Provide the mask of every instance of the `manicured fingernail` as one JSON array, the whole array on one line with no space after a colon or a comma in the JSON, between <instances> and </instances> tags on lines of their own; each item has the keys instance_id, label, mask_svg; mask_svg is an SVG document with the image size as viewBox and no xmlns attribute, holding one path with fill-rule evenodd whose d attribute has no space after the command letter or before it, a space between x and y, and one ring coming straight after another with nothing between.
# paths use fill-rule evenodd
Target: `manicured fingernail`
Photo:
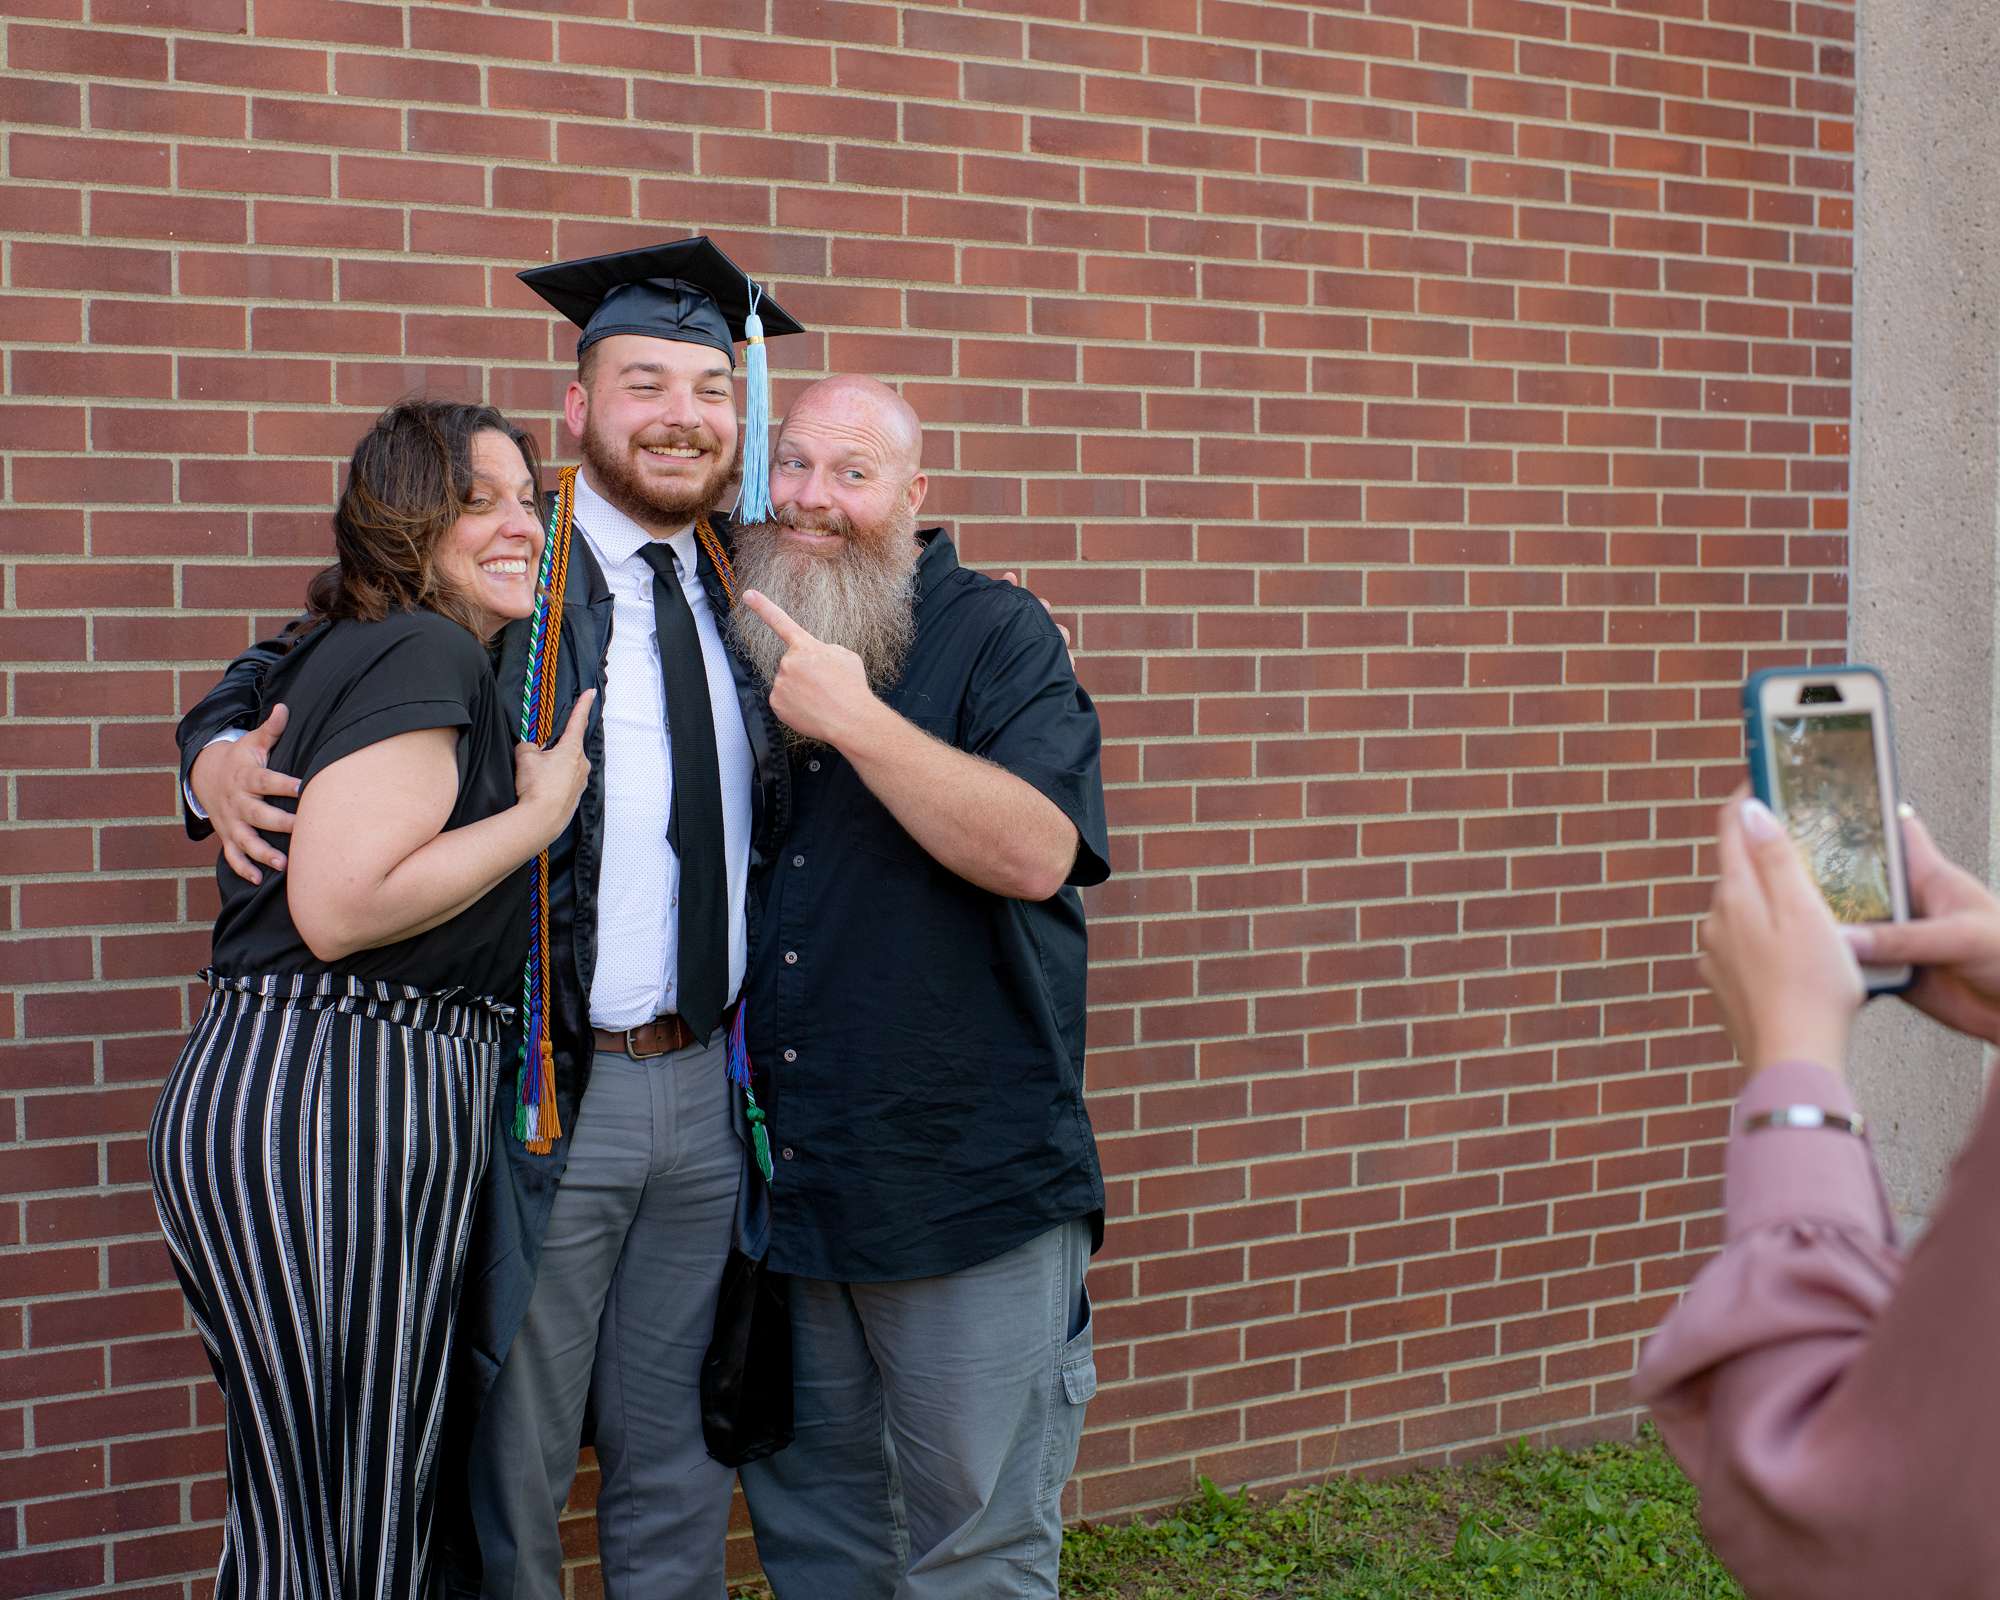
<instances>
[{"instance_id":1,"label":"manicured fingernail","mask_svg":"<svg viewBox=\"0 0 2000 1600\"><path fill-rule=\"evenodd\" d=\"M1916 815L1916 809L1912 803L1907 800L1903 800L1897 804L1897 814L1900 820L1907 822L1914 819Z\"/></svg>"},{"instance_id":2,"label":"manicured fingernail","mask_svg":"<svg viewBox=\"0 0 2000 1600\"><path fill-rule=\"evenodd\" d=\"M1740 805L1740 818L1746 834L1754 840L1767 840L1777 837L1780 831L1776 818L1763 802L1755 798L1747 798Z\"/></svg>"},{"instance_id":3,"label":"manicured fingernail","mask_svg":"<svg viewBox=\"0 0 2000 1600\"><path fill-rule=\"evenodd\" d=\"M1850 949L1857 958L1867 960L1875 945L1875 936L1873 930L1863 926L1853 925L1843 925L1840 930Z\"/></svg>"}]
</instances>

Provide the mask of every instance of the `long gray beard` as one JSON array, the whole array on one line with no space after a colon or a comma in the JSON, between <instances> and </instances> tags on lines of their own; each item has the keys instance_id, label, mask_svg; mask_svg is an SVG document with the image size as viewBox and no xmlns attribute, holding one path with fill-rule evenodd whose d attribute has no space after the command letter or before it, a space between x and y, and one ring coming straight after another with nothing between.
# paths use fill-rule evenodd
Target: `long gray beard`
<instances>
[{"instance_id":1,"label":"long gray beard","mask_svg":"<svg viewBox=\"0 0 2000 1600\"><path fill-rule=\"evenodd\" d=\"M914 518L906 511L876 537L850 538L836 557L822 557L787 545L776 523L740 527L734 531L732 561L739 590L757 588L818 639L853 651L862 661L871 686L879 691L897 682L914 639L915 566L919 549L914 540ZM728 616L730 640L768 686L773 682L787 647L748 607L737 605Z\"/></svg>"}]
</instances>

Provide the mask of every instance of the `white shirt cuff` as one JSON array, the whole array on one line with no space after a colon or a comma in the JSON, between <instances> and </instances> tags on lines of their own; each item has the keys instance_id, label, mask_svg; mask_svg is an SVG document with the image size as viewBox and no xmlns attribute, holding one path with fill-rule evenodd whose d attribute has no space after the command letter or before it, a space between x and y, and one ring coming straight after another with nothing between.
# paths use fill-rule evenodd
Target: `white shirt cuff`
<instances>
[{"instance_id":1,"label":"white shirt cuff","mask_svg":"<svg viewBox=\"0 0 2000 1600\"><path fill-rule=\"evenodd\" d=\"M204 750L218 744L234 743L244 737L250 730L230 727L214 735L204 746ZM209 821L209 816L196 799L190 784L184 783L183 788L184 800L190 813L199 820Z\"/></svg>"}]
</instances>

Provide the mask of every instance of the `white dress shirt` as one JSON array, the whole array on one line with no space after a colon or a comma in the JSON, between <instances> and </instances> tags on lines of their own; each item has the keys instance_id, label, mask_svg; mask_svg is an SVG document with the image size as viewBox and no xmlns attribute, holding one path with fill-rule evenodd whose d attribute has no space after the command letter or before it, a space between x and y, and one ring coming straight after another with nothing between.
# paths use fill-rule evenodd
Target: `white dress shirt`
<instances>
[{"instance_id":1,"label":"white dress shirt","mask_svg":"<svg viewBox=\"0 0 2000 1600\"><path fill-rule=\"evenodd\" d=\"M666 838L673 792L670 742L653 598L654 573L639 553L651 536L592 489L586 471L577 477L574 518L599 563L613 596L613 617L603 697L605 816L597 898L597 959L590 999L591 1024L611 1030L635 1026L677 1008L679 859ZM748 958L745 907L752 805L753 759L717 617L696 574L696 537L690 525L665 541L674 552L703 651L721 780L729 919L729 998L739 994Z\"/></svg>"}]
</instances>

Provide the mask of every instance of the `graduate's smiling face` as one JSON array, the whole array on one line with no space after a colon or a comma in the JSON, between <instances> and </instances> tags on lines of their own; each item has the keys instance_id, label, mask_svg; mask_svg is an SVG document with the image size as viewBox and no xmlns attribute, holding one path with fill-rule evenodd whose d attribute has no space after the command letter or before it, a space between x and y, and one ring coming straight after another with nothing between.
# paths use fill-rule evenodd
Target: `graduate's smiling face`
<instances>
[{"instance_id":1,"label":"graduate's smiling face","mask_svg":"<svg viewBox=\"0 0 2000 1600\"><path fill-rule=\"evenodd\" d=\"M458 517L439 543L436 556L437 574L487 624L478 630L488 639L508 621L532 615L543 536L537 487L519 447L506 434L483 428L470 441L471 486Z\"/></svg>"},{"instance_id":2,"label":"graduate's smiling face","mask_svg":"<svg viewBox=\"0 0 2000 1600\"><path fill-rule=\"evenodd\" d=\"M739 466L738 420L731 364L715 347L636 334L614 334L591 346L578 380L570 385L565 398L566 422L579 441L591 486L643 526L663 536L718 508L736 482Z\"/></svg>"}]
</instances>

